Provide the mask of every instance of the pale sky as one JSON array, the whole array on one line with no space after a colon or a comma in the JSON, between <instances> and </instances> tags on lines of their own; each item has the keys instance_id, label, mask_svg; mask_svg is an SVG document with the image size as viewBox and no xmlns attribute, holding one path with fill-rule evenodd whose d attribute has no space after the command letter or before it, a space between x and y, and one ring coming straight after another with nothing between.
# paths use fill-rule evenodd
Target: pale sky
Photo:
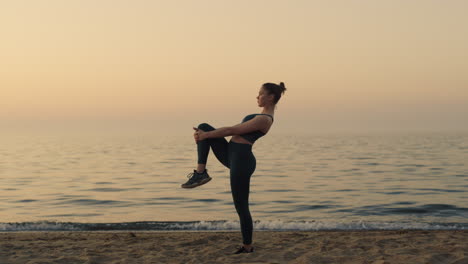
<instances>
[{"instance_id":1,"label":"pale sky","mask_svg":"<svg viewBox=\"0 0 468 264\"><path fill-rule=\"evenodd\" d=\"M298 131L445 130L468 130L468 0L342 0L304 1L244 0L229 1L217 0L126 0L0 0L0 120L4 127L51 127L73 125L80 128L105 124L126 127L148 126L190 130L192 126L205 121L216 127L238 124L246 114L261 112L255 101L259 88L265 82L284 82L288 89L278 105L273 131Z\"/></svg>"}]
</instances>

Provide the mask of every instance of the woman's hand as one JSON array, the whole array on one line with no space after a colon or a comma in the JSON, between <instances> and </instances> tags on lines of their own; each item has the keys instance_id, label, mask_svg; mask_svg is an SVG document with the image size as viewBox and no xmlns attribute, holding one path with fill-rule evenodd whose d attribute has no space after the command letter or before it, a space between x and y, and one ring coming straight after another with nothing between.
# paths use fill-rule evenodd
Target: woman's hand
<instances>
[{"instance_id":1,"label":"woman's hand","mask_svg":"<svg viewBox=\"0 0 468 264\"><path fill-rule=\"evenodd\" d=\"M205 131L202 130L198 128L193 127L194 131L195 129L194 136L195 142L200 141L206 139L206 136Z\"/></svg>"}]
</instances>

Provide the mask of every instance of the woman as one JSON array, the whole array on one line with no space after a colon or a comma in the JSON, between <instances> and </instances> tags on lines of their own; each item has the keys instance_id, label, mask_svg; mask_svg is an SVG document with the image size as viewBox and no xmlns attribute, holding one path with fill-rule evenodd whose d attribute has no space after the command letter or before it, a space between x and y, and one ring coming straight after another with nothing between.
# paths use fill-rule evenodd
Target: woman
<instances>
[{"instance_id":1,"label":"woman","mask_svg":"<svg viewBox=\"0 0 468 264\"><path fill-rule=\"evenodd\" d=\"M274 111L277 103L286 89L282 81L279 85L272 83L267 83L263 84L259 91L257 98L258 106L264 108L260 114L250 114L243 118L242 123L229 127L223 127L216 129L205 123L200 124L195 130L194 137L197 144L198 156L198 162L197 169L188 175L189 180L180 187L191 188L199 186L209 182L212 178L207 174L206 163L210 148L212 149L217 159L230 170L230 181L232 194L236 210L239 216L243 241L243 246L238 248L235 254L253 252L252 239L253 225L248 203L250 178L256 167L256 159L252 152L252 145L259 138L267 134L273 122ZM223 137L232 136L229 142Z\"/></svg>"}]
</instances>

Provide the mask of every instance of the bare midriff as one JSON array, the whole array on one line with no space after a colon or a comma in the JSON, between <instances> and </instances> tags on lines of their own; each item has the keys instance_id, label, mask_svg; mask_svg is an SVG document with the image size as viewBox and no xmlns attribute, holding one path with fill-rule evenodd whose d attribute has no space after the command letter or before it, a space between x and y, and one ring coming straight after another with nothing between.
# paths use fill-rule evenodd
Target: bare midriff
<instances>
[{"instance_id":1,"label":"bare midriff","mask_svg":"<svg viewBox=\"0 0 468 264\"><path fill-rule=\"evenodd\" d=\"M231 141L235 142L236 143L246 144L253 145L253 143L252 143L247 140L243 138L239 135L234 135L231 137Z\"/></svg>"}]
</instances>

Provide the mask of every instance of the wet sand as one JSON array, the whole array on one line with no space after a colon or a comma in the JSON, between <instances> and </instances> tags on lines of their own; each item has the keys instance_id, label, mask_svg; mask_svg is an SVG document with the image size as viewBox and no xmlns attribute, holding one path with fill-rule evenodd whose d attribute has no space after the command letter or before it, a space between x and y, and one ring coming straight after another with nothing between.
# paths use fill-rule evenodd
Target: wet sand
<instances>
[{"instance_id":1,"label":"wet sand","mask_svg":"<svg viewBox=\"0 0 468 264\"><path fill-rule=\"evenodd\" d=\"M468 264L468 230L444 231L418 231L312 231L284 232L258 231L254 232L254 253L236 255L232 254L240 243L241 237L239 232L210 232L188 231L161 232L141 231L95 231L11 232L0 232L0 263L62 263L66 264L77 263L341 263L367 263L376 264L399 263L415 264L419 263Z\"/></svg>"}]
</instances>

